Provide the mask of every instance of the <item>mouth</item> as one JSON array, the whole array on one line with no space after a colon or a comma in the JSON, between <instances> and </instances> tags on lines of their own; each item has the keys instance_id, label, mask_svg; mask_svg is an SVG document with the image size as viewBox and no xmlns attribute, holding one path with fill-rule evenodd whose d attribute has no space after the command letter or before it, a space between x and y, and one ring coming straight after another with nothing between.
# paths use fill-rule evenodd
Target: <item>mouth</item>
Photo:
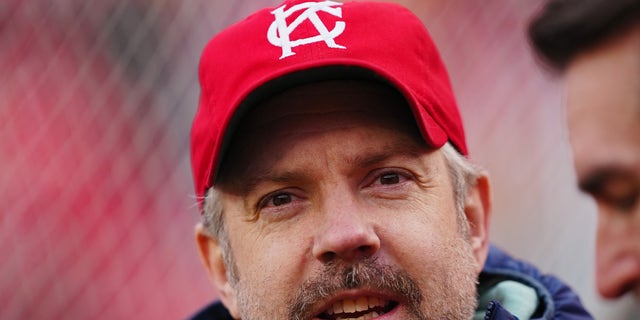
<instances>
[{"instance_id":1,"label":"mouth","mask_svg":"<svg viewBox=\"0 0 640 320\"><path fill-rule=\"evenodd\" d=\"M381 298L369 296L363 296L352 299L348 298L335 301L322 312L316 315L315 319L324 320L340 320L344 319L361 320L373 319L391 311L398 306L398 302Z\"/></svg>"}]
</instances>

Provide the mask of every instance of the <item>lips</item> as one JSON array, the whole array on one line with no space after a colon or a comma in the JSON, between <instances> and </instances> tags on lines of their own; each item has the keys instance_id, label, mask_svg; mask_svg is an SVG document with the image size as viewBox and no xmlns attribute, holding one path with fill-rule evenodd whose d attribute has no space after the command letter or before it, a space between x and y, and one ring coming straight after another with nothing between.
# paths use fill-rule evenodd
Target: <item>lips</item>
<instances>
[{"instance_id":1,"label":"lips","mask_svg":"<svg viewBox=\"0 0 640 320\"><path fill-rule=\"evenodd\" d=\"M342 319L364 320L372 319L390 311L397 305L397 302L370 296L363 296L351 299L349 298L336 301L316 317L319 319L335 320Z\"/></svg>"}]
</instances>

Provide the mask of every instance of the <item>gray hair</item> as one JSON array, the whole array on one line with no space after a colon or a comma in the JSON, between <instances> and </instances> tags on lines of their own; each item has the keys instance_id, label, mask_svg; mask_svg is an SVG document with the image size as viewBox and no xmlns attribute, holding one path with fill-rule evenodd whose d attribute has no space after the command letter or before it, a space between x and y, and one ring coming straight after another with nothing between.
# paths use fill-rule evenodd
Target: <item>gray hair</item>
<instances>
[{"instance_id":1,"label":"gray hair","mask_svg":"<svg viewBox=\"0 0 640 320\"><path fill-rule=\"evenodd\" d=\"M464 207L469 189L477 184L479 178L484 174L484 170L479 166L474 164L456 150L450 143L446 143L441 149L447 164L452 182L454 194L453 193L455 204L459 230L466 239L469 238L469 227L466 216L464 212Z\"/></svg>"}]
</instances>

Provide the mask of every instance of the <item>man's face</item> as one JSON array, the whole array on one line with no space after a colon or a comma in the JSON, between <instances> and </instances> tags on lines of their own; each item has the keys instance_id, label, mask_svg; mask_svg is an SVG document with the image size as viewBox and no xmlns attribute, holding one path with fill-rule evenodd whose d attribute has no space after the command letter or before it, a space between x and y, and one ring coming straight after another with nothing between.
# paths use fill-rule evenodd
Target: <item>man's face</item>
<instances>
[{"instance_id":1,"label":"man's face","mask_svg":"<svg viewBox=\"0 0 640 320\"><path fill-rule=\"evenodd\" d=\"M217 188L221 192L230 250L235 270L235 282L216 281L224 302L235 317L253 319L470 319L476 306L476 279L486 256L486 241L484 214L478 191L474 187L461 215L469 216L474 229L463 231L458 222L451 179L442 152L429 149L420 137L406 102L395 92L382 85L358 82L326 82L292 89L256 107L240 126L225 160ZM215 241L201 241L201 249L210 266L220 266Z\"/></svg>"},{"instance_id":2,"label":"man's face","mask_svg":"<svg viewBox=\"0 0 640 320\"><path fill-rule=\"evenodd\" d=\"M605 297L614 298L630 290L640 295L640 25L629 32L577 57L569 66L567 74L568 121L576 171L581 189L593 196L598 207L597 259L597 285L600 293Z\"/></svg>"}]
</instances>

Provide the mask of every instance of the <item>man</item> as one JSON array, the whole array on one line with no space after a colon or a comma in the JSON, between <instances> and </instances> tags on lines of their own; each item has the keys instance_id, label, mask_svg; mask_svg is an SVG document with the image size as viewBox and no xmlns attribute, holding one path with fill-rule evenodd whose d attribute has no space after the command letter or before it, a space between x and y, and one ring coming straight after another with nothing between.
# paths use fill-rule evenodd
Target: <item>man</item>
<instances>
[{"instance_id":1,"label":"man","mask_svg":"<svg viewBox=\"0 0 640 320\"><path fill-rule=\"evenodd\" d=\"M192 128L192 162L197 195L202 200L203 222L196 229L199 252L222 301L203 309L195 319L472 319L558 318L590 319L576 295L565 285L489 245L490 190L487 175L467 160L467 150L462 123L443 63L422 22L409 11L397 5L365 2L313 2L289 1L278 7L261 10L217 35L205 48L200 64L201 100Z\"/></svg>"},{"instance_id":2,"label":"man","mask_svg":"<svg viewBox=\"0 0 640 320\"><path fill-rule=\"evenodd\" d=\"M529 32L534 47L542 58L557 71L564 73L566 80L567 116L576 173L580 189L593 197L598 207L598 219L596 251L597 289L604 298L615 298L632 291L640 300L640 0L558 0L549 2L531 24Z\"/></svg>"}]
</instances>

